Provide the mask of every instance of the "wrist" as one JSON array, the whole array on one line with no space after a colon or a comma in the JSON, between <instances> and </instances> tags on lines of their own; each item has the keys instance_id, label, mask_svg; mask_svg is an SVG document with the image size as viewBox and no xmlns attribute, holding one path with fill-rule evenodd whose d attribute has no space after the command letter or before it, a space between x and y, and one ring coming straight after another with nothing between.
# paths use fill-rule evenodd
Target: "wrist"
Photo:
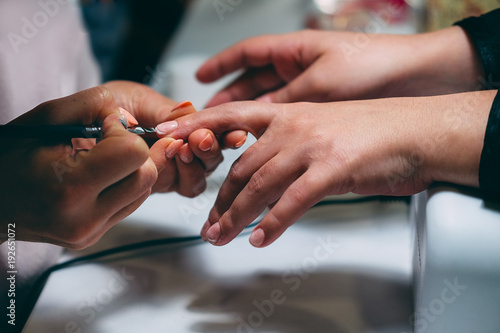
<instances>
[{"instance_id":1,"label":"wrist","mask_svg":"<svg viewBox=\"0 0 500 333\"><path fill-rule=\"evenodd\" d=\"M406 79L415 83L415 96L436 95L449 94L477 90L480 86L479 78L483 75L483 69L475 50L468 36L464 30L457 26L456 26L433 32L410 36L409 49L412 53L411 57L413 66L410 67L409 74Z\"/></svg>"},{"instance_id":2,"label":"wrist","mask_svg":"<svg viewBox=\"0 0 500 333\"><path fill-rule=\"evenodd\" d=\"M416 139L417 150L423 152L423 170L426 178L431 182L448 182L462 185L479 187L479 165L484 142L485 130L490 110L496 91L481 91L441 96L421 98L417 100L423 111L422 119L426 119L424 126L430 130L423 129L420 136Z\"/></svg>"}]
</instances>

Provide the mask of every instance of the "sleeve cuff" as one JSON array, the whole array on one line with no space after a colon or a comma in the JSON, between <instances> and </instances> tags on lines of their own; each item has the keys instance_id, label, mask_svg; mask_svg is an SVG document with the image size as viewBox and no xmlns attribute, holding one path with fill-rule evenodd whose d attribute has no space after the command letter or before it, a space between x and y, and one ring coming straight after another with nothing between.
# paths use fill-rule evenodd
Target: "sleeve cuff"
<instances>
[{"instance_id":1,"label":"sleeve cuff","mask_svg":"<svg viewBox=\"0 0 500 333\"><path fill-rule=\"evenodd\" d=\"M495 98L490 112L485 135L484 144L481 156L479 170L479 184L480 188L489 191L500 192L500 90Z\"/></svg>"},{"instance_id":2,"label":"sleeve cuff","mask_svg":"<svg viewBox=\"0 0 500 333\"><path fill-rule=\"evenodd\" d=\"M485 74L485 89L500 89L500 8L478 17L470 17L456 23L454 24L463 28L469 36L483 66Z\"/></svg>"}]
</instances>

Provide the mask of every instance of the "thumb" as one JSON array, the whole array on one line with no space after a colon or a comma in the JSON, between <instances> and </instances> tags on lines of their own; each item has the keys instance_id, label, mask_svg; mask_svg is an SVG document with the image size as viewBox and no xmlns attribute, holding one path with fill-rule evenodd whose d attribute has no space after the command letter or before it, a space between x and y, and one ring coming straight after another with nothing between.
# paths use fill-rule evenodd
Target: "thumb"
<instances>
[{"instance_id":1,"label":"thumb","mask_svg":"<svg viewBox=\"0 0 500 333\"><path fill-rule=\"evenodd\" d=\"M313 93L309 87L308 89L308 85L304 84L300 76L283 87L273 92L268 93L256 99L256 101L264 102L269 103L289 103L303 101L309 101L311 96Z\"/></svg>"},{"instance_id":2,"label":"thumb","mask_svg":"<svg viewBox=\"0 0 500 333\"><path fill-rule=\"evenodd\" d=\"M323 73L315 68L320 66L316 63L313 65L283 87L275 91L266 94L256 99L258 101L270 103L281 103L304 102L313 102L322 101L326 91L328 85L320 83L327 81L321 79L322 77L315 74L316 73Z\"/></svg>"},{"instance_id":3,"label":"thumb","mask_svg":"<svg viewBox=\"0 0 500 333\"><path fill-rule=\"evenodd\" d=\"M81 124L88 125L100 123L108 116L115 113L121 120L125 117L116 104L111 92L106 88L102 86L98 86L74 94L69 96L45 102L41 104L32 110L15 119L12 123L21 123L28 124L32 123L57 124Z\"/></svg>"}]
</instances>

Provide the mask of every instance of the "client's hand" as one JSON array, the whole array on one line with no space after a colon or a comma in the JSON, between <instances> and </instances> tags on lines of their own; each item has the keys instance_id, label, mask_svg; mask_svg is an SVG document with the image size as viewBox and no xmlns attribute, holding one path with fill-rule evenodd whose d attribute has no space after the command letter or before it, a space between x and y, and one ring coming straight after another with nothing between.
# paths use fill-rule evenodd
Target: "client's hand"
<instances>
[{"instance_id":1,"label":"client's hand","mask_svg":"<svg viewBox=\"0 0 500 333\"><path fill-rule=\"evenodd\" d=\"M211 131L204 129L197 129L186 138L186 143L182 140L175 140L171 138L165 138L152 145L150 155L158 169L159 175L158 180L153 187L153 192L164 192L175 191L185 196L192 197L202 193L206 187L206 178L222 161L221 147L236 148L242 145L246 138L246 132L236 131L220 138L216 137ZM130 112L137 120L142 127L154 127L158 124L196 111L190 103L182 103L178 104L148 87L137 83L125 81L112 81L104 85L111 90L118 105Z\"/></svg>"},{"instance_id":2,"label":"client's hand","mask_svg":"<svg viewBox=\"0 0 500 333\"><path fill-rule=\"evenodd\" d=\"M214 96L207 106L214 106L225 102L246 100L258 98L263 101L281 103L301 101L320 102L402 96L411 96L434 95L474 90L479 84L478 79L482 71L472 46L465 32L458 26L431 33L410 35L387 35L344 32L304 31L281 35L259 36L242 41L209 59L198 71L197 76L201 82L212 82L241 68L245 72L232 83Z\"/></svg>"},{"instance_id":3,"label":"client's hand","mask_svg":"<svg viewBox=\"0 0 500 333\"><path fill-rule=\"evenodd\" d=\"M442 181L474 186L478 186L478 170L487 119L496 90L433 97L400 98L318 104L307 103L275 104L252 102L237 102L225 104L180 118L166 125L176 129L169 134L175 138L185 138L198 128L207 128L218 134L240 128L251 133L259 139L234 163L202 230L202 236L216 246L227 244L268 207L272 208L250 236L250 242L256 247L268 246L313 205L327 195L350 192L366 194L410 195L425 190L432 181Z\"/></svg>"}]
</instances>

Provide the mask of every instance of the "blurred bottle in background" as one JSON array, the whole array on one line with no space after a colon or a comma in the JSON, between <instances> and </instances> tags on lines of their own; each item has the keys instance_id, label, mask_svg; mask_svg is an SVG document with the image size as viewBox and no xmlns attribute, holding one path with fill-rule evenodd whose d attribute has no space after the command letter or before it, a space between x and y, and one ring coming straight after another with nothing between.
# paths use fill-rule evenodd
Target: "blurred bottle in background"
<instances>
[{"instance_id":1,"label":"blurred bottle in background","mask_svg":"<svg viewBox=\"0 0 500 333\"><path fill-rule=\"evenodd\" d=\"M470 16L478 16L483 13L487 12L500 7L500 0L427 0L427 19L426 30L432 31L450 26L455 22Z\"/></svg>"},{"instance_id":2,"label":"blurred bottle in background","mask_svg":"<svg viewBox=\"0 0 500 333\"><path fill-rule=\"evenodd\" d=\"M310 8L309 13L306 19L306 27L314 29L345 31L355 31L367 33L411 33L421 31L423 27L424 0L313 0L310 4Z\"/></svg>"}]
</instances>

